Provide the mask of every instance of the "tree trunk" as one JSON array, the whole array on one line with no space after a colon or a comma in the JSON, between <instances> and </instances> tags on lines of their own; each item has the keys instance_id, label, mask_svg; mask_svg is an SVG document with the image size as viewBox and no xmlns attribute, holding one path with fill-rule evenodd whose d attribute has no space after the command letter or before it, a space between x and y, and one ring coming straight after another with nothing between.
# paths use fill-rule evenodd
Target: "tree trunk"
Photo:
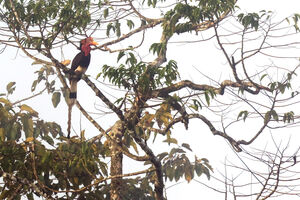
<instances>
[{"instance_id":1,"label":"tree trunk","mask_svg":"<svg viewBox=\"0 0 300 200\"><path fill-rule=\"evenodd\" d=\"M123 127L121 121L117 121L119 122L116 122L111 131L110 135L113 140L117 142L111 142L110 146L111 150L111 159L110 174L111 176L120 175L122 174L122 167L123 155L121 151L117 148L117 145L122 145ZM124 199L121 197L122 185L122 178L115 178L111 180L110 195L110 200L119 200Z\"/></svg>"}]
</instances>

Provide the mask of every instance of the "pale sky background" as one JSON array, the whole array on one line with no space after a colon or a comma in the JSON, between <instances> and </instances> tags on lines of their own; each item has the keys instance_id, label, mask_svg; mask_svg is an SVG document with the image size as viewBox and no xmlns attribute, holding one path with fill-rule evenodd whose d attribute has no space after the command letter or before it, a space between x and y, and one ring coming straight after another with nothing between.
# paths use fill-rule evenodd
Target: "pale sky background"
<instances>
[{"instance_id":1,"label":"pale sky background","mask_svg":"<svg viewBox=\"0 0 300 200\"><path fill-rule=\"evenodd\" d=\"M227 143L221 137L213 136L204 125L199 131L199 121L195 120L191 120L190 129L186 132L182 125L177 126L173 136L181 142L189 143L194 151L193 153L200 158L204 157L208 158L215 171L214 175L219 175L218 171L224 172L223 163L226 157L233 160L239 164L241 164ZM15 94L10 97L12 101L29 96L31 86L33 79L33 72L39 68L30 64L34 61L28 59L20 50L19 52L14 49L9 48L0 56L3 63L1 67L3 71L0 75L0 93L5 92L7 83L13 80L17 82L17 88ZM180 50L180 52L172 52L172 48L169 48L169 55L178 61L179 69L182 73L184 77L196 80L198 75L194 76L195 71L194 67L201 65L201 71L205 65L205 73L209 75L217 72L211 66L223 66L225 61L221 53L219 57L210 51L215 52L215 45L201 47L202 43L193 45L170 44ZM240 0L238 4L241 8L241 10L251 12L263 10L270 10L275 12L275 19L281 19L295 13L300 13L300 0ZM196 181L192 181L188 185L185 180L181 180L178 184L173 186L174 183L166 183L167 189L166 191L168 199L173 200L190 199L188 200L209 199L224 199L224 196L217 193L204 187ZM40 113L40 118L50 121L55 121L62 125L63 129L66 130L67 116L67 108L64 101L55 109L52 107L51 98L47 96L38 97L30 101L25 103L31 106ZM95 99L92 91L83 91L85 83L81 82L78 89L78 100L83 103L88 101L87 105L88 111L93 111ZM93 74L93 79L99 71L99 64L94 62L97 60L103 64L112 61L108 60L115 57L101 57L101 53L92 52L92 61L87 74ZM110 115L109 119L105 117L95 117L105 129L114 122L114 116ZM124 172L131 172L137 166L133 163L129 162L124 165ZM64 52L65 59L72 59L76 51L73 46L69 51ZM296 140L294 135L291 147L291 152L296 149L300 136ZM87 127L88 133L92 136L97 134L96 129L92 127ZM263 140L263 135L260 141L255 144L257 148L260 144L262 149L268 141ZM116 95L116 93L105 86L103 92L107 95L111 94ZM73 112L73 120L78 120L80 116L76 107ZM204 175L195 179L210 184ZM284 143L289 138L279 133L278 138L284 138ZM85 130L86 121L82 115L82 126ZM251 131L256 130L255 125L248 127ZM292 135L294 131L300 128L287 131ZM206 55L202 57L201 49ZM160 147L156 153L161 152ZM79 126L77 126L75 130L79 130ZM196 49L190 50L191 46ZM218 74L217 79L222 74ZM102 118L105 123L101 123ZM239 131L244 131L242 127ZM219 189L223 189L221 185ZM280 131L285 132L285 130Z\"/></svg>"}]
</instances>

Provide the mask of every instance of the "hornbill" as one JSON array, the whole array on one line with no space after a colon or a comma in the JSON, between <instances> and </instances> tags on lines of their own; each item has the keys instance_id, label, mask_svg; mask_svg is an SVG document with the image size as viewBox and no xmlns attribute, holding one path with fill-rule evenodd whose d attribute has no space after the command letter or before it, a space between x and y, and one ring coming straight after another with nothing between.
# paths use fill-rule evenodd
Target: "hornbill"
<instances>
[{"instance_id":1,"label":"hornbill","mask_svg":"<svg viewBox=\"0 0 300 200\"><path fill-rule=\"evenodd\" d=\"M98 43L94 41L92 37L89 37L80 41L80 48L81 52L78 53L74 58L72 62L71 69L75 74L75 76L70 78L70 93L69 97L72 105L75 101L77 96L77 83L80 79L82 74L85 73L89 65L91 56L90 54L91 48L90 46L93 45L98 45Z\"/></svg>"},{"instance_id":2,"label":"hornbill","mask_svg":"<svg viewBox=\"0 0 300 200\"><path fill-rule=\"evenodd\" d=\"M87 69L90 63L90 59L91 57L90 53L91 49L90 45L98 45L98 43L94 41L92 37L87 38L80 41L80 53L77 54L74 58L72 62L71 68L71 72L73 72L70 77L70 90L69 99L68 122L68 138L70 138L71 120L71 116L72 108L75 102L77 95L77 82L81 79L81 75L86 72Z\"/></svg>"}]
</instances>

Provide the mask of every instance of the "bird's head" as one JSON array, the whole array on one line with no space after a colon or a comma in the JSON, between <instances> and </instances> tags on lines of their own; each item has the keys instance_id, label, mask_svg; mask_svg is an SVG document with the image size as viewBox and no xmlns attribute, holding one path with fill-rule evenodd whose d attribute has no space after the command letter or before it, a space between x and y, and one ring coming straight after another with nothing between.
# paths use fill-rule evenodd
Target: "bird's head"
<instances>
[{"instance_id":1,"label":"bird's head","mask_svg":"<svg viewBox=\"0 0 300 200\"><path fill-rule=\"evenodd\" d=\"M85 56L86 56L90 53L91 49L90 45L91 46L92 45L96 45L94 46L98 45L98 43L94 41L92 37L89 37L80 41L80 49L83 53L84 51Z\"/></svg>"}]
</instances>

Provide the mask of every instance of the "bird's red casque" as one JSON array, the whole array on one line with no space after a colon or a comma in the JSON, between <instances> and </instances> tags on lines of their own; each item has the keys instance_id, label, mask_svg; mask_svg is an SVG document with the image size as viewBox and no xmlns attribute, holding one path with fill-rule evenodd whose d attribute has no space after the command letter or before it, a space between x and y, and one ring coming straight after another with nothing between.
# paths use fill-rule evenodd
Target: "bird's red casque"
<instances>
[{"instance_id":1,"label":"bird's red casque","mask_svg":"<svg viewBox=\"0 0 300 200\"><path fill-rule=\"evenodd\" d=\"M83 40L82 39L80 43L80 47L81 51L83 51L86 57L87 55L88 57L89 52L90 54L91 49L90 45L98 45L98 43L94 41L92 37L89 37Z\"/></svg>"},{"instance_id":2,"label":"bird's red casque","mask_svg":"<svg viewBox=\"0 0 300 200\"><path fill-rule=\"evenodd\" d=\"M90 63L90 59L91 57L90 53L91 49L90 45L98 45L98 43L94 41L92 37L89 37L80 41L80 50L81 50L74 58L72 62L71 69L72 70L73 70L75 74L77 74L76 78L70 78L70 94L69 99L70 97L71 104L74 104L75 100L77 96L77 82L79 81L82 74L85 73Z\"/></svg>"}]
</instances>

